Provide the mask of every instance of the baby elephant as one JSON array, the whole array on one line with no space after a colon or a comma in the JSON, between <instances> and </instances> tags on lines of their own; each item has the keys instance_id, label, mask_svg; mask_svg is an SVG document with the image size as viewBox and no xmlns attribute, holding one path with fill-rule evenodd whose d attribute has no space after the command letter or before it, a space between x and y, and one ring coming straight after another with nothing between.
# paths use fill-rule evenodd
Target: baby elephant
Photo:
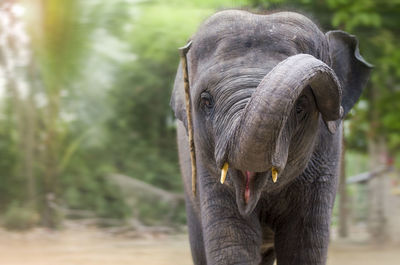
<instances>
[{"instance_id":1,"label":"baby elephant","mask_svg":"<svg viewBox=\"0 0 400 265\"><path fill-rule=\"evenodd\" d=\"M258 15L243 11L230 10L217 13L205 21L188 45L181 50L182 59L177 74L171 100L171 105L177 119L180 164L185 188L187 217L192 255L195 264L237 264L273 264L276 258L279 265L320 265L326 263L330 221L336 191L341 150L342 120L359 98L367 81L372 66L360 56L357 38L342 31L330 31L325 34L309 19L297 13L283 12L266 15Z\"/></svg>"}]
</instances>

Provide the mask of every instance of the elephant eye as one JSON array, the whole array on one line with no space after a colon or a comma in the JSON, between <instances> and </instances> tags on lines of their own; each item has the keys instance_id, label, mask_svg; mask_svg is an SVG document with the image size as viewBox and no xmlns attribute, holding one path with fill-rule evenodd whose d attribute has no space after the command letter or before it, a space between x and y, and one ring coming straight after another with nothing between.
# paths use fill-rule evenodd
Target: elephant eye
<instances>
[{"instance_id":1,"label":"elephant eye","mask_svg":"<svg viewBox=\"0 0 400 265\"><path fill-rule=\"evenodd\" d=\"M304 112L307 108L309 101L308 103L308 99L307 96L303 95L297 100L295 108L297 114L300 114Z\"/></svg>"},{"instance_id":2,"label":"elephant eye","mask_svg":"<svg viewBox=\"0 0 400 265\"><path fill-rule=\"evenodd\" d=\"M201 102L204 107L208 109L212 109L214 105L213 99L211 95L207 92L203 92L202 94L201 92Z\"/></svg>"}]
</instances>

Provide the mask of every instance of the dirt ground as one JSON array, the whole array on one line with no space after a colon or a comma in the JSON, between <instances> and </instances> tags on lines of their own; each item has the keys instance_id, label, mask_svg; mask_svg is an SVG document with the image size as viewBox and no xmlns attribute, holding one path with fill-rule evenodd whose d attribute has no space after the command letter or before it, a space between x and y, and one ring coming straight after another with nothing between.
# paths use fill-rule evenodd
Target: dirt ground
<instances>
[{"instance_id":1,"label":"dirt ground","mask_svg":"<svg viewBox=\"0 0 400 265\"><path fill-rule=\"evenodd\" d=\"M112 235L101 230L93 228L74 227L55 232L38 229L25 233L11 233L0 229L0 265L118 265L131 265L135 264L148 265L192 265L187 235L168 235L148 236L147 238L135 239ZM379 247L374 247L366 245L334 242L331 246L327 265L400 265L400 247L393 246Z\"/></svg>"}]
</instances>

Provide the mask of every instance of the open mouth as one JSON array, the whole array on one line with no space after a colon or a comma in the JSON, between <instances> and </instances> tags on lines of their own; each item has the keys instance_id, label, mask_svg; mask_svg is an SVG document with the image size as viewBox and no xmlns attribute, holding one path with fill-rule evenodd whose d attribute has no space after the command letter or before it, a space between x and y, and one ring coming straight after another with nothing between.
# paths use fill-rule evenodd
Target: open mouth
<instances>
[{"instance_id":1,"label":"open mouth","mask_svg":"<svg viewBox=\"0 0 400 265\"><path fill-rule=\"evenodd\" d=\"M277 181L278 173L273 167L270 171L262 172L255 172L230 168L229 171L229 177L232 179L236 193L236 200L238 207L239 211L242 215L247 216L251 214L257 205L261 194L265 186L269 179L271 179L273 183ZM224 183L228 172L227 162L222 169L221 178L221 183Z\"/></svg>"},{"instance_id":2,"label":"open mouth","mask_svg":"<svg viewBox=\"0 0 400 265\"><path fill-rule=\"evenodd\" d=\"M245 203L247 204L249 200L250 196L250 191L251 191L250 187L250 183L255 176L256 173L254 172L247 171L243 172L242 170L242 174L244 175L245 179L245 190L244 195Z\"/></svg>"},{"instance_id":3,"label":"open mouth","mask_svg":"<svg viewBox=\"0 0 400 265\"><path fill-rule=\"evenodd\" d=\"M236 201L238 206L239 212L243 215L247 216L251 214L256 207L258 203L261 194L264 187L267 182L267 178L270 172L256 172L237 170L232 170L237 174L232 174L233 180L235 186L236 192Z\"/></svg>"}]
</instances>

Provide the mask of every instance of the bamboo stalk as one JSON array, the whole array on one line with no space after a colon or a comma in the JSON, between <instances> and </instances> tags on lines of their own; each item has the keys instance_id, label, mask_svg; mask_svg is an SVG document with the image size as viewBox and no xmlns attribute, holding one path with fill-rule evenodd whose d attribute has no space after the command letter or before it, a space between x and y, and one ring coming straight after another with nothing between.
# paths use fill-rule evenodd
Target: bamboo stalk
<instances>
[{"instance_id":1,"label":"bamboo stalk","mask_svg":"<svg viewBox=\"0 0 400 265\"><path fill-rule=\"evenodd\" d=\"M190 153L191 159L192 181L192 190L193 196L196 196L196 176L197 172L196 165L196 160L194 140L193 122L192 117L191 101L190 92L189 76L188 74L187 55L192 43L190 40L184 47L179 48L179 52L181 60L182 68L183 72L183 76L185 95L186 114L187 118L187 122L189 142Z\"/></svg>"}]
</instances>

